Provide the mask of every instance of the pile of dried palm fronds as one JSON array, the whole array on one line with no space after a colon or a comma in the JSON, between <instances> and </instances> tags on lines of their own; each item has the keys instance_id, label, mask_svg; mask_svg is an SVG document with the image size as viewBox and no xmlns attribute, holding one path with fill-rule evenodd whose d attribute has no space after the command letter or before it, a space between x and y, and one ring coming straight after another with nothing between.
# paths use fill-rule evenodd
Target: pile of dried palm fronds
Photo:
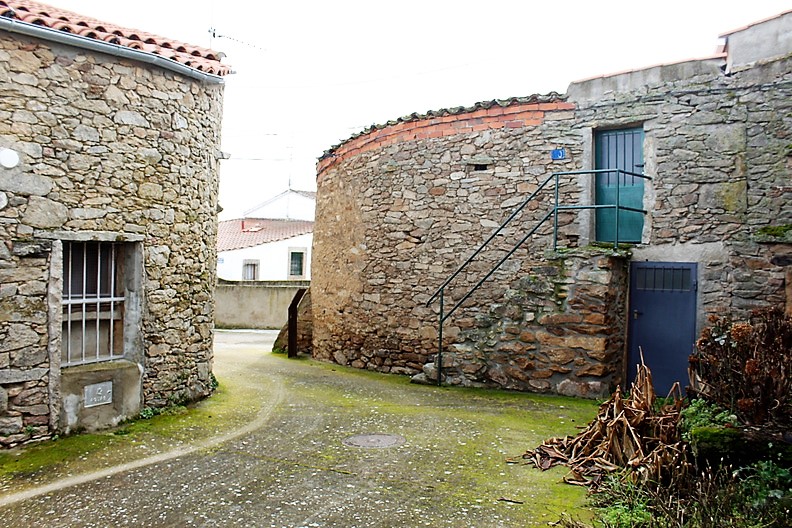
<instances>
[{"instance_id":1,"label":"pile of dried palm fronds","mask_svg":"<svg viewBox=\"0 0 792 528\"><path fill-rule=\"evenodd\" d=\"M542 470L561 464L568 466L571 470L564 480L569 483L596 487L607 473L628 468L633 470L625 473L629 478L644 482L668 483L684 476L687 472L686 449L680 438L677 428L682 402L678 385L673 388L664 405L657 407L650 370L643 364L638 366L638 374L626 399L618 388L608 401L602 404L594 421L578 435L551 439L535 449L528 451L521 457Z\"/></svg>"}]
</instances>

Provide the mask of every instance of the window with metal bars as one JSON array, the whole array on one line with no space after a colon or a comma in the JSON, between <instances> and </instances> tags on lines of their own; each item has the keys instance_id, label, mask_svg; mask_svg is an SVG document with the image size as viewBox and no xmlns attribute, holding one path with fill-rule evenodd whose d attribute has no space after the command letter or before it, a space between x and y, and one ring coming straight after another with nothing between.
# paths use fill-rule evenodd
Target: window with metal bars
<instances>
[{"instance_id":1,"label":"window with metal bars","mask_svg":"<svg viewBox=\"0 0 792 528\"><path fill-rule=\"evenodd\" d=\"M124 244L111 242L77 242L65 241L63 245L63 285L62 302L63 308L62 365L67 366L106 361L123 357L124 289Z\"/></svg>"}]
</instances>

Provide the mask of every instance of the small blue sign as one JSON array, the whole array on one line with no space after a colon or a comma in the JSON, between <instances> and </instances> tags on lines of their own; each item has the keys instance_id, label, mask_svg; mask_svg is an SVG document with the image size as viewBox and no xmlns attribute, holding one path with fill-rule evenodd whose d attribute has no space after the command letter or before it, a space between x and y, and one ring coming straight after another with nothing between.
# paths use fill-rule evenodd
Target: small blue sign
<instances>
[{"instance_id":1,"label":"small blue sign","mask_svg":"<svg viewBox=\"0 0 792 528\"><path fill-rule=\"evenodd\" d=\"M553 149L551 152L551 159L554 160L562 160L566 158L566 152L564 148L559 148L557 149Z\"/></svg>"}]
</instances>

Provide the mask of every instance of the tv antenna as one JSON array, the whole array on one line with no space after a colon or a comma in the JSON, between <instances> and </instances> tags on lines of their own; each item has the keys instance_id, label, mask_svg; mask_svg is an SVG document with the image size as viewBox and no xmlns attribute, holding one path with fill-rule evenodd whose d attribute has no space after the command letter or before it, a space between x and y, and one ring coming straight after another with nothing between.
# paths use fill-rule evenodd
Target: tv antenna
<instances>
[{"instance_id":1,"label":"tv antenna","mask_svg":"<svg viewBox=\"0 0 792 528\"><path fill-rule=\"evenodd\" d=\"M209 27L208 32L210 35L210 49L213 46L212 41L215 39L224 39L232 41L245 46L263 51L265 51L265 48L249 42L245 41L226 35L220 34L217 29L213 27Z\"/></svg>"}]
</instances>

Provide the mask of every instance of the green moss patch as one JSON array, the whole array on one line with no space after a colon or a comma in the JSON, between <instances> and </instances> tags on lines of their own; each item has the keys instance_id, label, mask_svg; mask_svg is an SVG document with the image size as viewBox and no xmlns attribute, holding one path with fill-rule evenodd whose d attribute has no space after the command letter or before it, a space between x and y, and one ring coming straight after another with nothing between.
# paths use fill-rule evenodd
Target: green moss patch
<instances>
[{"instance_id":1,"label":"green moss patch","mask_svg":"<svg viewBox=\"0 0 792 528\"><path fill-rule=\"evenodd\" d=\"M756 240L760 242L792 242L792 224L784 224L780 225L772 225L759 228L755 233Z\"/></svg>"}]
</instances>

